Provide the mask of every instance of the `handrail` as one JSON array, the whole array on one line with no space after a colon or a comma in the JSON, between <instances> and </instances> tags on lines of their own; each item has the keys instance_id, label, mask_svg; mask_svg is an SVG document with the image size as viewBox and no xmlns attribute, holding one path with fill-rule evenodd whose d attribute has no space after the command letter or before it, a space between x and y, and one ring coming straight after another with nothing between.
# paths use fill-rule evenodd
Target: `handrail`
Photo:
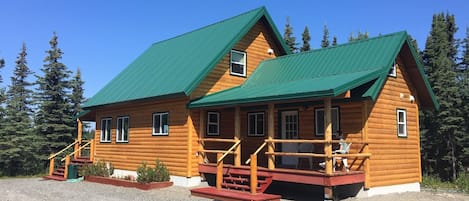
<instances>
[{"instance_id":1,"label":"handrail","mask_svg":"<svg viewBox=\"0 0 469 201\"><path fill-rule=\"evenodd\" d=\"M223 161L223 159L239 145L241 141L239 140L237 140L234 145L229 148L217 161L217 165L218 164L221 162L219 161Z\"/></svg>"},{"instance_id":2,"label":"handrail","mask_svg":"<svg viewBox=\"0 0 469 201\"><path fill-rule=\"evenodd\" d=\"M60 151L50 156L48 159L49 160L52 158L54 158L58 155L65 151L74 145L79 142L79 140L75 140L75 141Z\"/></svg>"},{"instance_id":3,"label":"handrail","mask_svg":"<svg viewBox=\"0 0 469 201\"><path fill-rule=\"evenodd\" d=\"M230 139L214 138L205 138L203 139L198 139L199 141L210 142L236 142L236 140L234 139Z\"/></svg>"},{"instance_id":4,"label":"handrail","mask_svg":"<svg viewBox=\"0 0 469 201\"><path fill-rule=\"evenodd\" d=\"M256 157L258 153L267 145L267 141L266 141L261 145L260 146L252 155L256 155ZM249 158L245 163L245 164L249 164L251 160L251 158Z\"/></svg>"},{"instance_id":5,"label":"handrail","mask_svg":"<svg viewBox=\"0 0 469 201\"><path fill-rule=\"evenodd\" d=\"M324 140L310 140L294 139L266 139L265 142L282 143L325 143L328 141Z\"/></svg>"},{"instance_id":6,"label":"handrail","mask_svg":"<svg viewBox=\"0 0 469 201\"><path fill-rule=\"evenodd\" d=\"M87 146L91 144L92 141L90 141L88 142L82 146L81 145L78 149L73 152L67 155L70 156L71 156L83 149ZM67 158L62 158L61 161L63 161Z\"/></svg>"}]
</instances>

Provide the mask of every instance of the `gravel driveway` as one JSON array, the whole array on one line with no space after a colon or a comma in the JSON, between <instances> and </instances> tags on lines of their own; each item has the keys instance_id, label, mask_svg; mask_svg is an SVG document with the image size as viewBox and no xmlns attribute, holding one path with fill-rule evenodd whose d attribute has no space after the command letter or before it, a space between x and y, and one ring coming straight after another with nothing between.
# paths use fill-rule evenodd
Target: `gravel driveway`
<instances>
[{"instance_id":1,"label":"gravel driveway","mask_svg":"<svg viewBox=\"0 0 469 201\"><path fill-rule=\"evenodd\" d=\"M84 200L91 201L124 201L133 200L137 201L144 200L173 201L196 200L205 201L210 200L191 196L188 188L174 186L158 190L143 191L133 188L129 188L119 187L88 182L77 182L73 183L44 180L41 178L28 178L24 179L0 179L0 201L80 201ZM348 201L423 201L429 200L434 201L469 201L469 195L465 194L457 194L434 192L422 192L420 193L414 193L392 194L359 199L355 198L345 199Z\"/></svg>"}]
</instances>

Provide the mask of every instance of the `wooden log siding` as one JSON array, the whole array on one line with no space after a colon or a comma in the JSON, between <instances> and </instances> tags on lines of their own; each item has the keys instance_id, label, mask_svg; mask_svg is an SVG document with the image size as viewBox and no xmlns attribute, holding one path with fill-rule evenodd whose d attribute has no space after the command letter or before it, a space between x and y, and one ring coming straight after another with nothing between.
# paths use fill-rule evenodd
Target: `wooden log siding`
<instances>
[{"instance_id":1,"label":"wooden log siding","mask_svg":"<svg viewBox=\"0 0 469 201\"><path fill-rule=\"evenodd\" d=\"M192 94L190 98L195 98L226 89L237 86L243 83L252 73L261 61L268 58L274 58L279 50L274 44L268 41L273 41L273 37L271 36L271 32L267 30L264 20L260 20L233 48L234 49L240 51L245 51L247 54L247 68L246 77L236 76L230 75L230 52L228 52L218 65L211 72ZM274 50L274 54L269 55L267 51L270 48Z\"/></svg>"},{"instance_id":2,"label":"wooden log siding","mask_svg":"<svg viewBox=\"0 0 469 201\"><path fill-rule=\"evenodd\" d=\"M188 174L187 170L188 148L187 143L188 137L187 114L186 106L188 98L179 98L160 101L150 101L124 104L116 106L105 107L97 110L96 117L96 159L108 161L112 162L116 169L121 169L135 171L143 160L150 164L154 164L155 159L161 159L167 166L171 175L184 176ZM169 136L152 136L152 115L156 112L169 112ZM130 128L129 130L128 143L116 143L116 132L117 116L129 116ZM112 130L111 143L101 143L100 138L101 118L112 117Z\"/></svg>"},{"instance_id":3,"label":"wooden log siding","mask_svg":"<svg viewBox=\"0 0 469 201\"><path fill-rule=\"evenodd\" d=\"M396 78L392 77L388 78L376 102L374 103L368 118L368 131L369 151L373 154L370 161L370 187L382 186L398 184L420 182L420 164L418 118L418 109L417 100L412 103L409 100L409 95L413 95L417 99L415 89L412 84L412 80L407 74L405 70L406 68L401 59L397 59L398 66ZM397 124L396 109L406 109L407 121L407 138L401 138L397 136ZM405 94L405 98L400 98L401 93Z\"/></svg>"}]
</instances>

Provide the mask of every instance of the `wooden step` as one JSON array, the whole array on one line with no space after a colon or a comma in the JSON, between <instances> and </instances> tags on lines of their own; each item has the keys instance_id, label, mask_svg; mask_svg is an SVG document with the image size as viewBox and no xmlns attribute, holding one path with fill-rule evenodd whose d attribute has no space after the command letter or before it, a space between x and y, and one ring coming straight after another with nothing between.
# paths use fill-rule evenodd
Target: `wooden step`
<instances>
[{"instance_id":1,"label":"wooden step","mask_svg":"<svg viewBox=\"0 0 469 201\"><path fill-rule=\"evenodd\" d=\"M44 176L43 179L52 180L63 181L67 180L62 176L48 175L50 176Z\"/></svg>"},{"instance_id":2,"label":"wooden step","mask_svg":"<svg viewBox=\"0 0 469 201\"><path fill-rule=\"evenodd\" d=\"M228 171L230 175L236 175L245 176L249 177L251 174L250 170L240 169L233 168L229 168L229 170ZM265 172L258 172L257 176L260 177L271 177L273 176L269 173Z\"/></svg>"},{"instance_id":3,"label":"wooden step","mask_svg":"<svg viewBox=\"0 0 469 201\"><path fill-rule=\"evenodd\" d=\"M228 181L240 183L247 183L250 181L248 180L250 179L241 177L237 177L227 176L229 177L224 177L223 180Z\"/></svg>"},{"instance_id":4,"label":"wooden step","mask_svg":"<svg viewBox=\"0 0 469 201\"><path fill-rule=\"evenodd\" d=\"M72 158L71 163L77 163L82 164L91 163L92 161L88 159L90 158L76 158L78 159L73 159Z\"/></svg>"},{"instance_id":5,"label":"wooden step","mask_svg":"<svg viewBox=\"0 0 469 201\"><path fill-rule=\"evenodd\" d=\"M222 183L222 187L230 189L233 189L245 191L250 191L250 187L248 183L248 185L237 184L233 183ZM261 187L257 187L256 190L257 191L261 190Z\"/></svg>"},{"instance_id":6,"label":"wooden step","mask_svg":"<svg viewBox=\"0 0 469 201\"><path fill-rule=\"evenodd\" d=\"M250 193L233 190L221 189L219 190L213 187L203 187L205 188L200 188L192 189L191 191L191 195L195 196L208 198L217 200L230 201L278 201L282 198L281 197L280 195L266 194L262 193L252 194Z\"/></svg>"}]
</instances>

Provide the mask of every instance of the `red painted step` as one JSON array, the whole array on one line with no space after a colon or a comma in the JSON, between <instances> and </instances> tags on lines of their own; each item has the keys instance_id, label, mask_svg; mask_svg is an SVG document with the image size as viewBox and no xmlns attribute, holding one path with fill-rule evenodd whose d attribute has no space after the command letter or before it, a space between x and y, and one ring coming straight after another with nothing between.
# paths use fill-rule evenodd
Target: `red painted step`
<instances>
[{"instance_id":1,"label":"red painted step","mask_svg":"<svg viewBox=\"0 0 469 201\"><path fill-rule=\"evenodd\" d=\"M222 187L224 187L230 189L246 191L250 191L250 187L248 183L248 185L244 185L231 183L222 183ZM258 193L261 189L261 187L257 187L256 190Z\"/></svg>"},{"instance_id":2,"label":"red painted step","mask_svg":"<svg viewBox=\"0 0 469 201\"><path fill-rule=\"evenodd\" d=\"M281 199L280 195L267 194L261 193L253 194L245 192L237 191L233 190L221 189L219 190L213 187L203 187L205 188L201 188L193 189L191 191L191 195L196 196L208 198L217 200L230 201L276 201Z\"/></svg>"}]
</instances>

